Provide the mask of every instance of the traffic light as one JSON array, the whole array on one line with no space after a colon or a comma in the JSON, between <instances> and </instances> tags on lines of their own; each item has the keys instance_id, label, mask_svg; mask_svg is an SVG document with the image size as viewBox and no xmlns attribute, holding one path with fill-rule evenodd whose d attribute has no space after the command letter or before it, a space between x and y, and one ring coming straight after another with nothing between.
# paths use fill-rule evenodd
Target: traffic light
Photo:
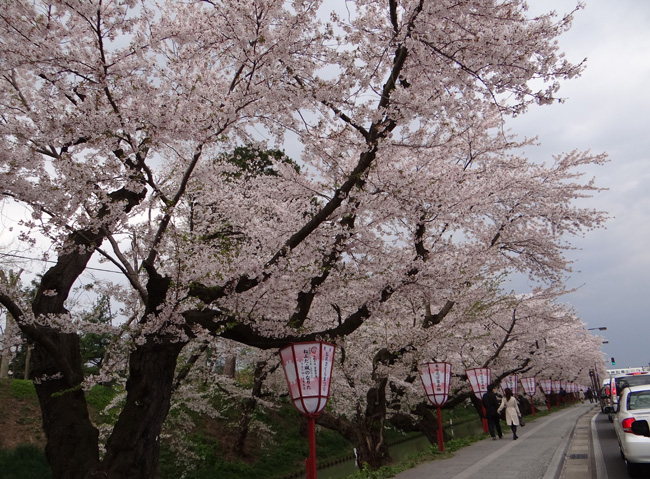
<instances>
[{"instance_id":1,"label":"traffic light","mask_svg":"<svg viewBox=\"0 0 650 479\"><path fill-rule=\"evenodd\" d=\"M611 364L614 365L615 365L615 358L613 357L611 357Z\"/></svg>"}]
</instances>

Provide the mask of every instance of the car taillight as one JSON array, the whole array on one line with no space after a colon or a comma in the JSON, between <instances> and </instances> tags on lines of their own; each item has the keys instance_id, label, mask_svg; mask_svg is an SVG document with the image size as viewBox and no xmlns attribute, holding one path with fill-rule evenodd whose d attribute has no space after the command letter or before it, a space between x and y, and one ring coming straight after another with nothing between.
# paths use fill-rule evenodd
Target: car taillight
<instances>
[{"instance_id":1,"label":"car taillight","mask_svg":"<svg viewBox=\"0 0 650 479\"><path fill-rule=\"evenodd\" d=\"M636 418L632 417L631 418L627 418L622 421L622 427L624 432L627 433L633 433L632 428L631 430L632 423L636 420L634 419Z\"/></svg>"}]
</instances>

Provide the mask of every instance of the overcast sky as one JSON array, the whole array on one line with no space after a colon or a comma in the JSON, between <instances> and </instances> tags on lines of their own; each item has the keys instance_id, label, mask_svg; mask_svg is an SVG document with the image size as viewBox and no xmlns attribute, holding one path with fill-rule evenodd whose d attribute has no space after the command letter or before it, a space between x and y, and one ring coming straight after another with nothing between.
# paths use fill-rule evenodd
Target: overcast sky
<instances>
[{"instance_id":1,"label":"overcast sky","mask_svg":"<svg viewBox=\"0 0 650 479\"><path fill-rule=\"evenodd\" d=\"M616 367L648 366L650 362L650 281L650 253L647 245L650 234L650 0L586 0L585 9L577 13L572 29L560 38L560 45L572 62L587 58L587 68L581 77L564 84L559 94L568 100L563 104L532 109L529 113L508 123L515 133L528 136L538 136L542 145L529 155L540 159L576 149L608 153L610 161L607 165L589 171L599 186L610 189L598 195L591 203L597 208L608 211L612 218L604 228L588 233L585 238L575 240L574 245L581 249L572 254L575 271L569 285L580 289L564 298L564 302L571 304L589 328L607 327L607 331L593 331L609 342L601 347L608 362L612 356L616 359ZM532 9L565 11L576 2L568 0L529 0Z\"/></svg>"}]
</instances>

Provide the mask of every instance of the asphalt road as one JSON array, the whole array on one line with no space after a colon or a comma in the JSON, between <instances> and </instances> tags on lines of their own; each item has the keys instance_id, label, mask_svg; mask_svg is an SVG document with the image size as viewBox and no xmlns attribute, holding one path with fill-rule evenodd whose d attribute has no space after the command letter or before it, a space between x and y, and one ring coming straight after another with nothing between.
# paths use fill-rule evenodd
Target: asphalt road
<instances>
[{"instance_id":1,"label":"asphalt road","mask_svg":"<svg viewBox=\"0 0 650 479\"><path fill-rule=\"evenodd\" d=\"M618 444L613 424L609 420L606 414L598 412L592 419L592 434L595 445L597 443L596 452L599 446L602 455L602 459L605 467L600 469L595 477L598 479L626 479L630 476L628 476L624 462L620 456ZM640 477L646 478L650 478L650 467L647 467Z\"/></svg>"}]
</instances>

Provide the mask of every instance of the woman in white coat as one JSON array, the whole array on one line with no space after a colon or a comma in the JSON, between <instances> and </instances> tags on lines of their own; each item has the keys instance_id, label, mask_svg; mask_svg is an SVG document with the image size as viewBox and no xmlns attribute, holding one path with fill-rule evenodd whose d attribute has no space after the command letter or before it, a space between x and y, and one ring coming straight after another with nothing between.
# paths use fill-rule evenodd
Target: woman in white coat
<instances>
[{"instance_id":1,"label":"woman in white coat","mask_svg":"<svg viewBox=\"0 0 650 479\"><path fill-rule=\"evenodd\" d=\"M521 414L518 406L518 402L510 388L504 389L505 396L502 400L498 410L500 412L505 409L505 415L506 423L510 426L513 433L513 440L519 439L516 433L517 428L520 424L520 419Z\"/></svg>"}]
</instances>

